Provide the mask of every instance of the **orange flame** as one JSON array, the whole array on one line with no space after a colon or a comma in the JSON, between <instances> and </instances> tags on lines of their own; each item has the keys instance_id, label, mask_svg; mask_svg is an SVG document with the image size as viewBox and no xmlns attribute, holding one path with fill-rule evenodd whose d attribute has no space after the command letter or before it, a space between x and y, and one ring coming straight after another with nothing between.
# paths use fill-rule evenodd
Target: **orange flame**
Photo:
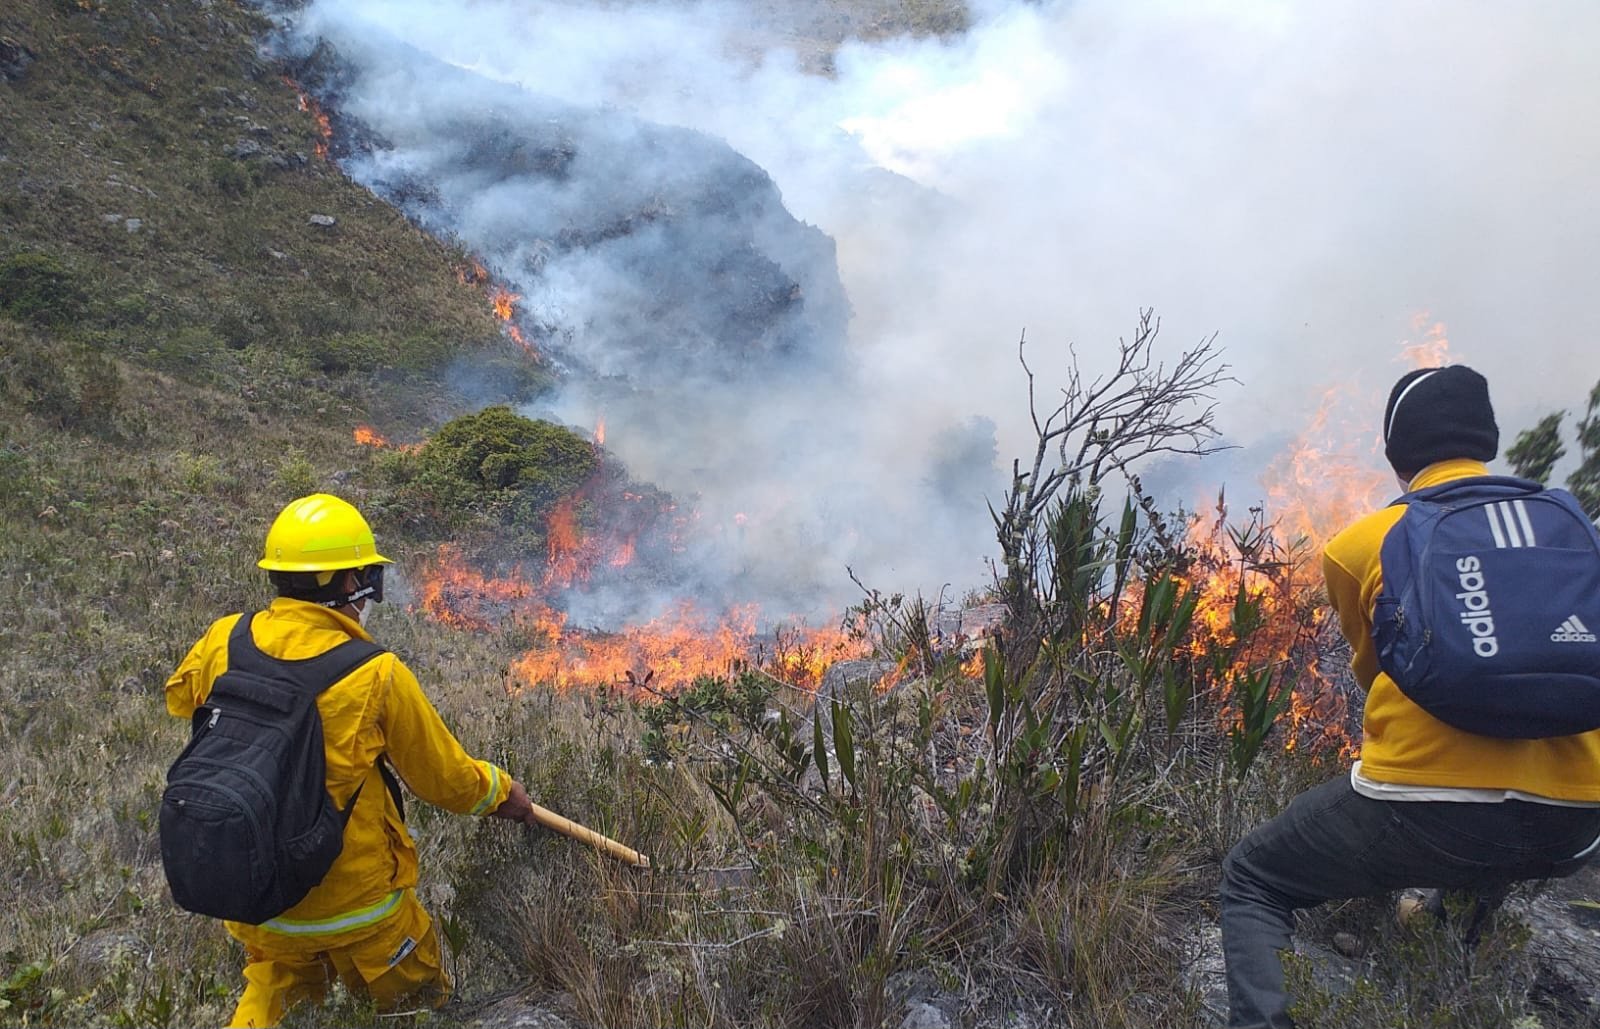
<instances>
[{"instance_id":1,"label":"orange flame","mask_svg":"<svg viewBox=\"0 0 1600 1029\"><path fill-rule=\"evenodd\" d=\"M402 444L395 446L370 426L362 425L356 427L353 431L353 438L358 444L375 448L388 448L392 447L402 453L413 453L421 449L421 444Z\"/></svg>"},{"instance_id":2,"label":"orange flame","mask_svg":"<svg viewBox=\"0 0 1600 1029\"><path fill-rule=\"evenodd\" d=\"M503 288L497 288L491 295L491 302L495 315L503 321L509 322L513 318L515 301L521 300L521 296Z\"/></svg>"},{"instance_id":3,"label":"orange flame","mask_svg":"<svg viewBox=\"0 0 1600 1029\"><path fill-rule=\"evenodd\" d=\"M1422 339L1414 343L1409 340L1401 341L1401 358L1415 368L1441 367L1450 363L1449 344L1444 323L1430 321L1430 313L1421 311L1412 316L1411 325L1412 334L1423 334Z\"/></svg>"},{"instance_id":4,"label":"orange flame","mask_svg":"<svg viewBox=\"0 0 1600 1029\"><path fill-rule=\"evenodd\" d=\"M433 560L423 569L423 585L420 594L420 607L437 620L460 628L486 629L500 621L501 617L532 596L532 590L516 568L505 578L491 578L472 569L463 558L460 549L453 544L442 544Z\"/></svg>"},{"instance_id":5,"label":"orange flame","mask_svg":"<svg viewBox=\"0 0 1600 1029\"><path fill-rule=\"evenodd\" d=\"M621 688L639 697L682 690L704 675L722 676L744 668L763 667L792 685L815 689L829 665L844 658L865 656L869 647L860 636L840 629L761 632L759 611L753 606L736 609L718 618L706 614L687 601L649 623L610 633L572 629L553 599L562 591L587 580L597 567L620 568L634 560L636 527L607 532L584 526L586 503L581 493L558 504L547 521L547 552L543 570L533 574L520 566L491 576L473 568L455 546L443 546L423 570L420 607L435 619L460 628L481 629L508 623L523 625L544 641L513 663L514 676L525 686ZM619 492L622 504L636 505L643 497ZM665 503L657 510L669 518L674 509Z\"/></svg>"},{"instance_id":6,"label":"orange flame","mask_svg":"<svg viewBox=\"0 0 1600 1029\"><path fill-rule=\"evenodd\" d=\"M755 607L738 608L719 618L710 618L686 600L671 611L647 623L612 633L577 634L558 632L552 635L548 646L531 651L513 663L512 673L527 686L547 686L562 690L595 685L612 685L640 699L684 689L703 676L722 676L760 664L771 668L792 685L814 690L828 666L846 657L861 655L861 645L838 630L795 630L778 636L769 655L757 630L758 616Z\"/></svg>"},{"instance_id":7,"label":"orange flame","mask_svg":"<svg viewBox=\"0 0 1600 1029\"><path fill-rule=\"evenodd\" d=\"M1203 580L1194 625L1203 635L1201 650L1231 644L1231 607L1241 587L1264 605L1266 623L1255 638L1251 662L1291 662L1300 672L1287 714L1286 748L1336 749L1346 759L1359 754L1359 744L1347 732L1347 698L1320 663L1320 637L1333 631L1329 610L1325 609L1318 561L1323 548L1333 535L1362 515L1382 505L1399 489L1378 447L1377 433L1336 416L1338 412L1361 411L1370 406L1354 402L1347 387L1327 390L1299 436L1262 476L1276 537L1289 550L1266 572L1244 572L1226 552L1221 505L1217 521L1208 527L1198 519L1191 525L1190 541L1204 556L1200 564L1210 570ZM1421 311L1411 321L1411 332L1419 341L1401 340L1401 359L1416 367L1439 366L1450 361L1445 325Z\"/></svg>"},{"instance_id":8,"label":"orange flame","mask_svg":"<svg viewBox=\"0 0 1600 1029\"><path fill-rule=\"evenodd\" d=\"M296 91L299 111L311 113L317 126L319 141L313 145L317 157L324 159L328 156L328 141L334 136L330 118L320 106L294 79L284 74L280 79Z\"/></svg>"}]
</instances>

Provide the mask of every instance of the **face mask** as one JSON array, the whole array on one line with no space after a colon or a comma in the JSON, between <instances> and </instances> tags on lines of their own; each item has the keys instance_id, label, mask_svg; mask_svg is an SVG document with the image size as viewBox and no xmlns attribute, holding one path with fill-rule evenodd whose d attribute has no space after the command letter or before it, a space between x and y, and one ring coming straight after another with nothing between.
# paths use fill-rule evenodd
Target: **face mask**
<instances>
[{"instance_id":1,"label":"face mask","mask_svg":"<svg viewBox=\"0 0 1600 1029\"><path fill-rule=\"evenodd\" d=\"M370 614L374 606L370 600L362 602L359 606L357 613L358 622L363 628L367 625Z\"/></svg>"}]
</instances>

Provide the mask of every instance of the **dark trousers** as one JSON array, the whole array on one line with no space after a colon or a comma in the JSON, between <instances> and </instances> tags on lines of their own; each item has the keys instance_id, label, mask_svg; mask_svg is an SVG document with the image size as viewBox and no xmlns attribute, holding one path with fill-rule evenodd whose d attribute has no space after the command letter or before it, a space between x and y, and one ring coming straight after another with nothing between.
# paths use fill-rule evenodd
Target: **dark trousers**
<instances>
[{"instance_id":1,"label":"dark trousers","mask_svg":"<svg viewBox=\"0 0 1600 1029\"><path fill-rule=\"evenodd\" d=\"M1407 887L1493 892L1514 881L1568 876L1583 866L1588 856L1578 856L1600 836L1600 809L1563 807L1514 801L1499 803L1407 802L1373 800L1355 792L1345 774L1299 795L1282 814L1254 831L1234 847L1223 863L1220 914L1230 1011L1228 1026L1243 1029L1291 1027L1280 952L1291 948L1294 911L1330 900L1376 895Z\"/></svg>"}]
</instances>

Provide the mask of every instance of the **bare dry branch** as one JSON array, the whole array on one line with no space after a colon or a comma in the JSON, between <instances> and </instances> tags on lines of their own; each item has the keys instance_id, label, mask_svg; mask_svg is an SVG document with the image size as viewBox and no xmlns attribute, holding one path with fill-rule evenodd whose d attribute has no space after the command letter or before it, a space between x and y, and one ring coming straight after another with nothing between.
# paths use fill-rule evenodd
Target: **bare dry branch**
<instances>
[{"instance_id":1,"label":"bare dry branch","mask_svg":"<svg viewBox=\"0 0 1600 1029\"><path fill-rule=\"evenodd\" d=\"M1150 309L1142 309L1132 338L1119 338L1115 369L1085 382L1075 346L1059 403L1047 411L1040 411L1036 377L1025 356L1025 335L1018 342L1018 359L1026 376L1030 417L1036 433L1036 447L1026 471L1021 460L1013 461L1012 482L999 512L990 506L1002 552L1001 589L1010 609L1014 637L1026 637L1032 604L1034 559L1042 517L1064 487L1093 491L1113 472L1125 476L1136 462L1157 454L1207 455L1228 448L1216 440L1214 391L1223 383L1233 382L1212 334L1181 353L1170 366L1154 356L1161 323Z\"/></svg>"}]
</instances>

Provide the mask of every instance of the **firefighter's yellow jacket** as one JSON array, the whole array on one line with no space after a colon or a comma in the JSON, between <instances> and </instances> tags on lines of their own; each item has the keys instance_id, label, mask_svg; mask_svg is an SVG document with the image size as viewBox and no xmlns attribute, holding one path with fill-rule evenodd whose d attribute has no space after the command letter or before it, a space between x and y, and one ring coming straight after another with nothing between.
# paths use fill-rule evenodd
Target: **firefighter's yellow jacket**
<instances>
[{"instance_id":1,"label":"firefighter's yellow jacket","mask_svg":"<svg viewBox=\"0 0 1600 1029\"><path fill-rule=\"evenodd\" d=\"M1359 684L1368 691L1364 708L1361 773L1371 780L1407 785L1520 791L1560 801L1600 802L1600 730L1577 735L1542 739L1498 739L1466 733L1438 720L1413 703L1379 667L1371 620L1382 584L1380 552L1384 537L1403 514L1403 505L1393 505L1364 516L1333 538L1325 548L1323 567L1330 600L1352 649L1352 666ZM1485 463L1457 458L1426 467L1410 485L1413 491L1457 479L1490 474Z\"/></svg>"},{"instance_id":2,"label":"firefighter's yellow jacket","mask_svg":"<svg viewBox=\"0 0 1600 1029\"><path fill-rule=\"evenodd\" d=\"M295 937L311 944L376 925L400 908L405 891L417 883L416 848L375 763L385 754L403 781L420 799L459 814L490 814L507 798L512 778L498 766L471 758L449 731L408 668L392 654L384 652L320 694L318 704L324 732L328 789L333 800L342 810L360 785L361 789L348 823L343 850L322 882L292 909L259 926L227 922L228 931L245 943L278 950ZM371 640L359 623L333 610L299 600L279 598L253 618L252 636L259 649L269 656L288 659L313 658L352 637ZM168 711L177 717L190 718L227 666L227 640L240 615L231 615L215 622L185 657L164 687Z\"/></svg>"}]
</instances>

